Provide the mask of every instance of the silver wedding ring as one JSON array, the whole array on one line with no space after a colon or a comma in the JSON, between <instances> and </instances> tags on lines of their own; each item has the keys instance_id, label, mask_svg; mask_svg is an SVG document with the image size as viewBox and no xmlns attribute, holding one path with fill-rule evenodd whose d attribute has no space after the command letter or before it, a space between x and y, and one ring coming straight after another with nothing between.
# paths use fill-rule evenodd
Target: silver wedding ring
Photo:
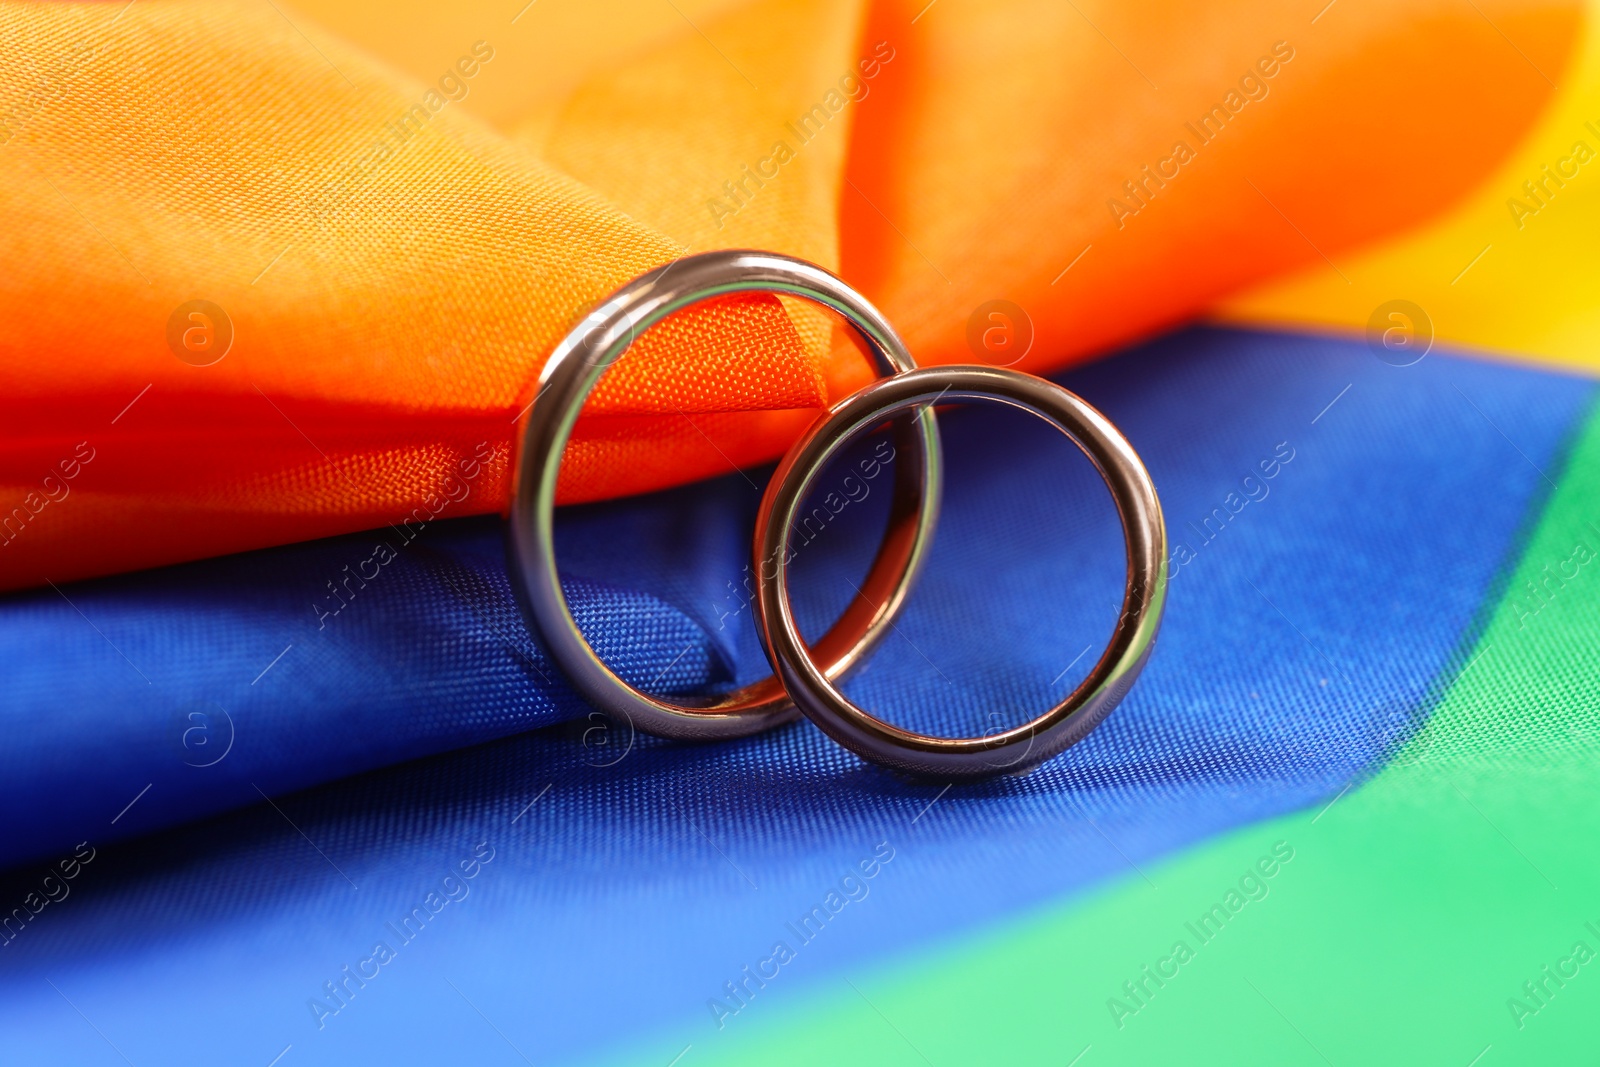
<instances>
[{"instance_id":1,"label":"silver wedding ring","mask_svg":"<svg viewBox=\"0 0 1600 1067\"><path fill-rule=\"evenodd\" d=\"M953 780L1022 773L1071 746L1095 728L1126 694L1150 655L1165 601L1167 570L1165 529L1154 485L1131 445L1101 413L1062 387L1022 372L979 366L918 368L891 326L865 298L821 267L788 257L755 251L723 251L690 256L645 274L618 290L561 341L546 364L520 436L506 544L513 587L525 619L577 690L598 707L649 733L677 739L707 740L747 736L791 720L802 712L834 739L864 758L905 773ZM581 407L603 373L645 329L692 303L728 294L765 291L801 297L835 310L862 336L879 379L823 413L780 461L759 506L753 556L757 629L775 675L727 694L675 703L646 693L621 678L598 657L575 622L559 581L553 543L553 512L559 464ZM905 603L930 543L942 488L942 462L934 403L994 400L1042 417L1072 439L1096 466L1109 487L1122 523L1128 568L1121 614L1103 654L1085 679L1063 701L1028 723L988 737L944 738L910 732L879 719L846 699L837 683L869 653ZM888 527L869 571L846 610L823 637L808 645L797 628L788 594L791 531L808 490L821 469L855 436L887 422L905 447L899 449Z\"/></svg>"},{"instance_id":2,"label":"silver wedding ring","mask_svg":"<svg viewBox=\"0 0 1600 1067\"><path fill-rule=\"evenodd\" d=\"M768 561L773 578L758 585L758 627L778 677L806 715L836 741L865 758L907 773L951 780L1024 773L1082 739L1120 702L1149 658L1165 602L1167 554L1163 519L1153 484L1132 446L1100 412L1066 389L1029 374L985 366L944 366L917 369L875 382L838 403L808 429L783 458L768 485L758 512L755 540L756 559ZM1038 416L1066 434L1094 463L1110 490L1123 526L1128 571L1121 612L1107 648L1086 678L1064 700L1034 720L988 737L944 738L910 732L875 717L848 700L814 662L796 626L787 588L790 532L814 478L854 436L902 412L929 410L935 402L994 400Z\"/></svg>"},{"instance_id":3,"label":"silver wedding ring","mask_svg":"<svg viewBox=\"0 0 1600 1067\"><path fill-rule=\"evenodd\" d=\"M796 707L775 676L714 698L676 703L646 693L619 677L593 650L574 619L559 580L553 544L553 511L560 462L582 405L606 369L649 327L695 302L741 292L777 292L805 298L837 311L864 341L878 375L895 375L916 367L891 325L865 298L823 268L790 257L754 251L721 251L689 256L639 276L614 293L560 342L541 373L538 392L527 414L515 468L506 547L512 584L526 620L574 686L595 706L650 734L684 740L728 739L760 732L796 718ZM942 481L937 423L931 410L897 426L904 461L897 462L889 522L881 545L858 594L814 650L829 677L839 677L858 663L883 634L911 590L936 521Z\"/></svg>"}]
</instances>

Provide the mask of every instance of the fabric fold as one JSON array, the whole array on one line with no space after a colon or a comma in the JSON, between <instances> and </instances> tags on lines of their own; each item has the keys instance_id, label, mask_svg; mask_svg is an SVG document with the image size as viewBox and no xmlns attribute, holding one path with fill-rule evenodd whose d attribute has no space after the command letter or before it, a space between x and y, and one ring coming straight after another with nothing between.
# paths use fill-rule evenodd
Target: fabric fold
<instances>
[{"instance_id":1,"label":"fabric fold","mask_svg":"<svg viewBox=\"0 0 1600 1067\"><path fill-rule=\"evenodd\" d=\"M1582 5L1565 0L1456 9L1418 1L1306 21L1268 4L1236 0L1173 13L1161 5L915 4L769 0L685 16L670 31L581 47L594 64L561 86L513 64L518 36L557 16L470 3L430 18L437 49L371 20L354 0L282 8L172 0L113 5L11 1L0 7L0 210L7 216L0 309L8 323L0 372L0 587L32 586L378 527L433 505L441 479L486 441L495 455L465 511L499 512L513 424L548 348L611 288L704 242L762 243L834 265L888 313L924 363L992 359L970 330L992 300L1006 300L1022 368L1049 371L1197 312L1232 290L1416 223L1471 188L1536 120L1577 34ZM777 455L815 408L864 379L860 356L811 310L756 297L694 310L652 332L600 387L591 411L635 422L579 427L563 499L591 500L687 482ZM1390 163L1396 142L1418 157L1452 160L1419 191L1414 170ZM59 465L84 442L97 453L61 500ZM646 17L614 3L609 18Z\"/></svg>"},{"instance_id":2,"label":"fabric fold","mask_svg":"<svg viewBox=\"0 0 1600 1067\"><path fill-rule=\"evenodd\" d=\"M1380 759L1427 717L1436 679L1460 667L1478 612L1547 486L1595 396L1593 382L1437 354L1410 368L1389 367L1359 344L1284 335L1193 330L1074 372L1063 380L1120 424L1151 470L1168 518L1174 574L1158 653L1125 703L1092 738L1028 778L1032 789L1073 776L1086 764L1163 783L1203 779L1219 790L1243 766L1278 784L1260 802L1276 812L1284 796L1308 797ZM661 746L592 715L526 631L507 582L499 522L444 516L355 535L11 595L0 601L0 661L6 664L0 806L28 813L0 844L1 867L78 843L130 837L364 771L563 722L576 724L550 740L574 761L605 765L649 744L664 761L752 760L756 775L853 776L876 773L802 723L731 746ZM1077 684L1112 626L1120 599L1122 557L1116 516L1094 470L1063 437L1014 411L975 409L943 417L949 483L934 548L904 617L846 689L860 703L922 732L969 736L1027 720ZM749 544L761 477L735 474L686 488L559 511L557 553L580 624L605 661L651 691L704 692L767 673L750 621ZM882 462L846 485L842 468L822 475L841 504L798 543L792 592L804 634L816 636L852 596L879 536L892 475ZM1232 801L1219 800L1190 830L1211 832Z\"/></svg>"}]
</instances>

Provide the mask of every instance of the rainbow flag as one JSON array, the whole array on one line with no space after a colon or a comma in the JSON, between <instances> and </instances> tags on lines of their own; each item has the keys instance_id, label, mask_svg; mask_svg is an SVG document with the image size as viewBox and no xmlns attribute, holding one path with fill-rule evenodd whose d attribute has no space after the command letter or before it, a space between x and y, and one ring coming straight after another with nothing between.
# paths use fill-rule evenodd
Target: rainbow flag
<instances>
[{"instance_id":1,"label":"rainbow flag","mask_svg":"<svg viewBox=\"0 0 1600 1067\"><path fill-rule=\"evenodd\" d=\"M3 395L0 399L0 806L11 815L0 843L0 1060L83 1064L432 1062L730 1064L1558 1063L1593 1050L1600 999L1600 771L1600 318L1596 317L1600 71L1592 4L1102 4L798 2L403 4L0 3ZM505 571L502 525L513 433L549 347L611 288L685 252L748 245L799 254L833 268L887 311L923 363L1004 362L1053 377L1106 412L1141 453L1162 497L1173 559L1167 612L1154 657L1125 701L1090 738L1030 774L970 785L909 781L857 759L805 722L731 743L680 745L631 732L587 707L524 626ZM711 303L651 333L603 383L573 440L556 532L568 599L595 648L632 684L687 695L768 674L751 622L750 529L770 463L817 411L867 380L861 357L828 319L771 297ZM1097 474L1060 435L997 408L942 413L949 483L929 565L894 632L845 690L902 726L972 736L1027 720L1082 679L1117 615L1122 537ZM863 439L844 503L795 558L794 598L805 632L821 632L865 570L888 505L889 440ZM984 332L1001 300L1008 318L1001 349Z\"/></svg>"}]
</instances>

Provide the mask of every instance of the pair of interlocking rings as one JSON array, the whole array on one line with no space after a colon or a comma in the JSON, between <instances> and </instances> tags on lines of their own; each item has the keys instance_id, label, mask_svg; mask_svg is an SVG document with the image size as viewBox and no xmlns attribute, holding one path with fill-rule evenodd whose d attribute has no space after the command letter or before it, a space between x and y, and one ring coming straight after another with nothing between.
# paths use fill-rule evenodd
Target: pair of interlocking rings
<instances>
[{"instance_id":1,"label":"pair of interlocking rings","mask_svg":"<svg viewBox=\"0 0 1600 1067\"><path fill-rule=\"evenodd\" d=\"M689 256L642 275L617 291L562 340L546 363L522 433L508 523L508 554L513 586L526 620L577 690L602 710L656 736L699 741L748 736L790 721L802 712L836 741L865 758L912 775L954 780L1024 773L1085 737L1122 700L1151 653L1165 600L1167 569L1165 529L1154 485L1132 446L1102 414L1068 390L1030 374L987 366L918 367L889 323L866 299L825 269L787 256L754 251L725 251ZM643 331L693 302L757 290L805 298L839 313L863 340L879 378L823 413L779 462L760 503L755 531L756 625L775 675L720 696L676 704L635 689L601 661L576 624L560 583L553 546L554 502L561 459L582 405L604 373ZM837 685L885 633L910 593L936 524L944 478L935 402L992 400L1032 413L1066 434L1093 462L1108 486L1122 523L1127 566L1122 610L1108 646L1083 681L1062 701L1031 722L984 737L946 738L910 732L879 719L844 697ZM847 442L889 419L900 443L887 531L857 595L825 635L809 646L797 628L787 589L791 530L814 479Z\"/></svg>"}]
</instances>

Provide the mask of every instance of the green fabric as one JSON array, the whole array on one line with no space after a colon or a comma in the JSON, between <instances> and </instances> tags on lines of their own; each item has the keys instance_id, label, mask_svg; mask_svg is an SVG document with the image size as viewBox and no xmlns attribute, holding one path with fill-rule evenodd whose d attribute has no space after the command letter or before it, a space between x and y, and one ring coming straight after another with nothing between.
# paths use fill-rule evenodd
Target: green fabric
<instances>
[{"instance_id":1,"label":"green fabric","mask_svg":"<svg viewBox=\"0 0 1600 1067\"><path fill-rule=\"evenodd\" d=\"M617 1062L667 1062L689 1043L683 1067L717 1064L909 1064L1033 1063L1095 1067L1112 1064L1506 1065L1596 1062L1600 1053L1600 799L1600 416L1593 416L1577 442L1538 522L1493 614L1426 727L1388 766L1326 807L1252 826L1080 897L870 970L837 976L768 1003L719 1033L698 1019L624 1053ZM1190 927L1265 857L1272 874L1244 882L1253 894L1205 944ZM1143 978L1143 965L1178 970L1140 1004L1123 985ZM1577 970L1558 985L1548 972Z\"/></svg>"}]
</instances>

